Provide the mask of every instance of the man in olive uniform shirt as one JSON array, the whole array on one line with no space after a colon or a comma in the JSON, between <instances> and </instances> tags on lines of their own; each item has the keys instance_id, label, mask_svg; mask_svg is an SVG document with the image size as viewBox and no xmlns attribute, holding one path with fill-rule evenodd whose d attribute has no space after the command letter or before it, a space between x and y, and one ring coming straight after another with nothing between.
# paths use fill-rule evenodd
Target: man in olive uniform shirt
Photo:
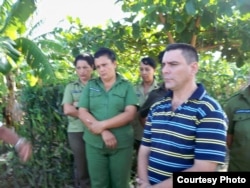
<instances>
[{"instance_id":1,"label":"man in olive uniform shirt","mask_svg":"<svg viewBox=\"0 0 250 188\"><path fill-rule=\"evenodd\" d=\"M229 160L228 171L250 171L250 86L246 87L246 88L230 98L225 107L225 111L228 117L229 122L227 134L227 143L229 150Z\"/></svg>"}]
</instances>

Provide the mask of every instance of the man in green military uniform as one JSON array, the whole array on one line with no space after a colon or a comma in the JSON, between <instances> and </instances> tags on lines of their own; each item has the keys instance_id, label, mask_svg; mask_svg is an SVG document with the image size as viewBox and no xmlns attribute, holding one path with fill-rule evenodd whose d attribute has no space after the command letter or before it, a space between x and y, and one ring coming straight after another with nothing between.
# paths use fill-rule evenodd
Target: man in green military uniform
<instances>
[{"instance_id":1,"label":"man in green military uniform","mask_svg":"<svg viewBox=\"0 0 250 188\"><path fill-rule=\"evenodd\" d=\"M227 134L227 143L229 150L229 162L228 171L250 171L250 134L250 86L246 87L246 88L230 98L225 107L225 111L228 117L229 121L228 129Z\"/></svg>"}]
</instances>

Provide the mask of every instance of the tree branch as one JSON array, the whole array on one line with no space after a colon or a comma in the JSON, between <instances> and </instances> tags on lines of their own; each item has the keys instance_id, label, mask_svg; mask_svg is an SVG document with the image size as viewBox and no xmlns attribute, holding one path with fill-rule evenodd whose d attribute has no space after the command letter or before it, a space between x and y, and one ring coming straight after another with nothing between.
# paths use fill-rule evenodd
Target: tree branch
<instances>
[{"instance_id":1,"label":"tree branch","mask_svg":"<svg viewBox=\"0 0 250 188\"><path fill-rule=\"evenodd\" d=\"M170 44L172 43L176 43L175 42L171 33L169 32L167 32L168 39Z\"/></svg>"},{"instance_id":2,"label":"tree branch","mask_svg":"<svg viewBox=\"0 0 250 188\"><path fill-rule=\"evenodd\" d=\"M162 13L159 13L159 17L161 24L165 25L166 21L166 20Z\"/></svg>"},{"instance_id":3,"label":"tree branch","mask_svg":"<svg viewBox=\"0 0 250 188\"><path fill-rule=\"evenodd\" d=\"M164 25L166 24L166 18L162 15L164 14L160 13L159 14L160 23ZM168 30L167 32L166 35L167 33L169 43L175 43L174 39L172 35Z\"/></svg>"},{"instance_id":4,"label":"tree branch","mask_svg":"<svg viewBox=\"0 0 250 188\"><path fill-rule=\"evenodd\" d=\"M195 47L196 45L197 38L196 29L197 31L200 27L200 18L199 16L196 20L195 25L195 31L192 37L191 41L191 45Z\"/></svg>"}]
</instances>

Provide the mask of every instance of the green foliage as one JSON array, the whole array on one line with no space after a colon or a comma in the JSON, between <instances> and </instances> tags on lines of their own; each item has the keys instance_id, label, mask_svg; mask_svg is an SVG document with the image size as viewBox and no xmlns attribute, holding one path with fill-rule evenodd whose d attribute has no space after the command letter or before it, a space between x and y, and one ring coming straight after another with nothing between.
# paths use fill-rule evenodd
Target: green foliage
<instances>
[{"instance_id":1,"label":"green foliage","mask_svg":"<svg viewBox=\"0 0 250 188\"><path fill-rule=\"evenodd\" d=\"M15 155L9 159L7 167L8 170L0 173L2 178L8 176L11 169L16 169L11 172L11 178L13 176L12 187L37 187L50 188L67 187L68 185L72 185L73 176L73 168L72 155L69 149L66 130L67 124L67 119L62 113L61 102L64 88L62 85L52 86L34 87L29 87L23 88L21 101L23 105L23 109L25 113L24 122L16 131L30 140L33 145L33 156L31 160L24 164L20 163Z\"/></svg>"},{"instance_id":2,"label":"green foliage","mask_svg":"<svg viewBox=\"0 0 250 188\"><path fill-rule=\"evenodd\" d=\"M250 5L249 0L229 0L225 1L219 0L202 0L198 1L194 0L166 0L168 1L149 0L135 1L130 0L126 1L122 1L123 3L122 7L124 12L130 13L131 16L125 19L125 24L129 25L133 24L132 31L132 36L139 41L147 41L148 49L153 43L156 47L162 45L161 41L165 45L169 43L180 42L185 42L197 47L198 50L214 52L217 51L223 51L223 58L230 62L237 62L237 66L240 67L249 62L250 56L249 50L250 46L250 27L249 22L250 16L249 9ZM142 46L141 42L135 43L138 47ZM156 33L158 34L156 40L152 40ZM137 22L139 27L134 27ZM155 29L161 27L162 29L157 30Z\"/></svg>"},{"instance_id":3,"label":"green foliage","mask_svg":"<svg viewBox=\"0 0 250 188\"><path fill-rule=\"evenodd\" d=\"M239 91L239 90L250 83L247 78L249 75L249 71L250 69L249 64L245 64L242 68L238 68L236 64L230 64L224 60L217 54L206 53L201 56L199 66L199 72L197 76L197 81L198 81L204 84L209 94L219 101L219 102L223 107L227 101L234 93Z\"/></svg>"},{"instance_id":4,"label":"green foliage","mask_svg":"<svg viewBox=\"0 0 250 188\"><path fill-rule=\"evenodd\" d=\"M21 74L21 83L16 83L19 85L26 84L33 85L42 80L48 83L49 81L52 82L56 77L47 57L40 48L37 43L23 36L27 30L26 23L36 9L36 0L5 0L1 2L0 15L0 72L4 74L4 75L16 73L20 74L19 68L23 66L25 63L29 65L29 70L26 66L25 72ZM12 83L7 83L10 85L15 85ZM1 84L5 84L2 81Z\"/></svg>"},{"instance_id":5,"label":"green foliage","mask_svg":"<svg viewBox=\"0 0 250 188\"><path fill-rule=\"evenodd\" d=\"M105 46L113 49L117 53L118 61L118 71L124 75L124 77L132 81L132 82L136 82L139 78L138 71L138 67L140 59L145 56L150 56L156 60L158 60L157 56L160 51L165 47L165 44L157 45L159 41L159 36L160 34L156 31L151 34L149 27L142 28L139 22L133 23L132 26L127 25L123 25L119 22L113 23L107 28L94 27L92 28L85 27L80 23L74 22L74 19L70 19L69 21L74 27L67 30L61 30L56 36L60 38L64 38L64 42L68 48L72 50L72 54L77 54L83 51L87 51L92 53L96 51L99 47ZM138 33L139 35L135 37L135 33ZM139 29L141 30L136 30L135 28Z\"/></svg>"},{"instance_id":6,"label":"green foliage","mask_svg":"<svg viewBox=\"0 0 250 188\"><path fill-rule=\"evenodd\" d=\"M4 74L5 74L9 73L12 68L12 66L11 62L16 61L17 61L20 56L20 52L16 49L14 47L15 43L8 37L3 36L2 38L0 35L0 72Z\"/></svg>"},{"instance_id":7,"label":"green foliage","mask_svg":"<svg viewBox=\"0 0 250 188\"><path fill-rule=\"evenodd\" d=\"M3 33L3 31L6 35L11 36L12 39L15 39L17 33L24 33L26 29L25 27L25 23L31 15L36 9L35 2L35 0L21 0L15 1L15 3L13 5L11 1L5 0L3 4L3 7L6 7L6 9L0 9L0 11L6 11L7 15L7 16L2 18L5 20L1 23L4 23L0 31L0 33Z\"/></svg>"},{"instance_id":8,"label":"green foliage","mask_svg":"<svg viewBox=\"0 0 250 188\"><path fill-rule=\"evenodd\" d=\"M34 42L26 38L19 38L14 42L16 42L16 46L22 53L26 59L26 61L35 72L36 73L35 75L40 77L42 80L47 81L49 80L53 82L54 81L52 80L56 78L54 74L54 72L46 56L45 56Z\"/></svg>"}]
</instances>

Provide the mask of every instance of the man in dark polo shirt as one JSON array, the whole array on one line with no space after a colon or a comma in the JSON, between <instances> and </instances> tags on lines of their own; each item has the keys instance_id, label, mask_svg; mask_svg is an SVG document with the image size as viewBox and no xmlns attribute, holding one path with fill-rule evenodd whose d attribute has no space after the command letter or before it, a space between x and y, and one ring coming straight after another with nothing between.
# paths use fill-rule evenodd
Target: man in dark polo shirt
<instances>
[{"instance_id":1,"label":"man in dark polo shirt","mask_svg":"<svg viewBox=\"0 0 250 188\"><path fill-rule=\"evenodd\" d=\"M196 75L199 69L198 63L199 59L197 51L193 46L183 43L169 44L166 48L162 60L162 75L165 85L169 90L164 97L153 104L150 108L146 121L144 129L144 134L142 138L138 156L138 176L137 181L138 187L161 187L168 188L173 187L173 173L185 171L208 172L216 171L218 164L225 164L226 152L226 135L227 119L225 113L219 103L207 93L205 87L200 83L196 82Z\"/></svg>"}]
</instances>

